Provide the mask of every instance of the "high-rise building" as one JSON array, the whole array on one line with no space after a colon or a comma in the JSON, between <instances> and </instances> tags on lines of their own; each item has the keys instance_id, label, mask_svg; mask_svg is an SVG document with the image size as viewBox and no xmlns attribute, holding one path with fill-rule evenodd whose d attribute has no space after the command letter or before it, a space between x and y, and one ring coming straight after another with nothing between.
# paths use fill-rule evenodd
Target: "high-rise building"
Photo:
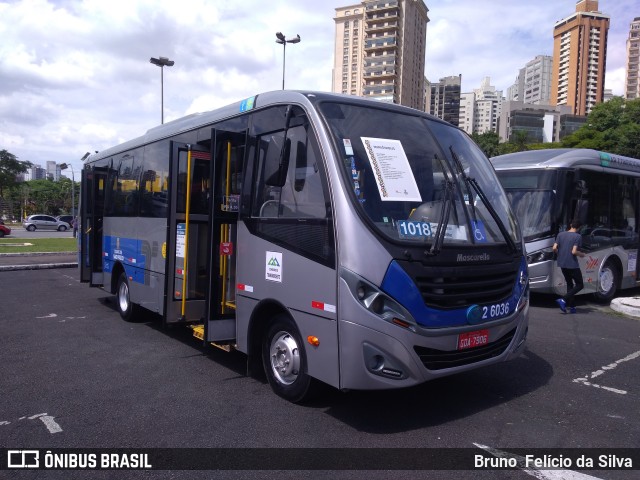
<instances>
[{"instance_id":1,"label":"high-rise building","mask_svg":"<svg viewBox=\"0 0 640 480\"><path fill-rule=\"evenodd\" d=\"M461 94L460 104L459 127L470 134L476 133L481 134L490 131L497 132L498 126L498 120L500 116L503 101L502 92L490 84L490 78L486 76L483 80L479 89L474 89L473 93L465 93Z\"/></svg>"},{"instance_id":2,"label":"high-rise building","mask_svg":"<svg viewBox=\"0 0 640 480\"><path fill-rule=\"evenodd\" d=\"M530 61L520 70L515 83L507 91L507 101L518 101L530 104L548 105L550 101L551 83L552 75L553 57L544 55L539 55Z\"/></svg>"},{"instance_id":3,"label":"high-rise building","mask_svg":"<svg viewBox=\"0 0 640 480\"><path fill-rule=\"evenodd\" d=\"M631 24L627 41L627 59L626 66L625 89L625 98L629 100L633 99L640 98L640 17L636 17Z\"/></svg>"},{"instance_id":4,"label":"high-rise building","mask_svg":"<svg viewBox=\"0 0 640 480\"><path fill-rule=\"evenodd\" d=\"M42 168L41 165L32 165L23 175L22 181L27 181L45 179L47 178L47 173L46 169Z\"/></svg>"},{"instance_id":5,"label":"high-rise building","mask_svg":"<svg viewBox=\"0 0 640 480\"><path fill-rule=\"evenodd\" d=\"M428 97L426 100L427 106L426 111L456 126L459 125L460 102L461 86L461 75L457 76L442 77L438 83L431 83L427 92Z\"/></svg>"},{"instance_id":6,"label":"high-rise building","mask_svg":"<svg viewBox=\"0 0 640 480\"><path fill-rule=\"evenodd\" d=\"M557 22L554 27L554 41L553 70L551 90L551 105L570 105L573 115L587 115L596 103L602 102L604 93L607 42L609 25L609 16L598 11L598 0L577 0L575 14Z\"/></svg>"},{"instance_id":7,"label":"high-rise building","mask_svg":"<svg viewBox=\"0 0 640 480\"><path fill-rule=\"evenodd\" d=\"M388 102L396 103L419 109L424 109L424 80L426 37L426 28L429 21L427 8L423 0L365 0L358 4L336 8L335 25L336 29L332 91L336 92L368 97Z\"/></svg>"}]
</instances>

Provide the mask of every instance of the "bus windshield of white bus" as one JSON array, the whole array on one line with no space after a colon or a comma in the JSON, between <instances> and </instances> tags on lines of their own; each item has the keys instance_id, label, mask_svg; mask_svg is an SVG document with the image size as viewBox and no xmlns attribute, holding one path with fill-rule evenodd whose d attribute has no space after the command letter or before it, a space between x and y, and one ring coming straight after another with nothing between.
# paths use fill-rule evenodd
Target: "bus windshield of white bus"
<instances>
[{"instance_id":1,"label":"bus windshield of white bus","mask_svg":"<svg viewBox=\"0 0 640 480\"><path fill-rule=\"evenodd\" d=\"M455 127L419 116L347 104L321 103L320 110L330 127L341 161L343 172L357 204L377 229L392 240L409 243L434 244L440 230L441 244L508 244L512 248L519 243L517 220L501 187L494 179L493 168L487 159L467 135Z\"/></svg>"},{"instance_id":2,"label":"bus windshield of white bus","mask_svg":"<svg viewBox=\"0 0 640 480\"><path fill-rule=\"evenodd\" d=\"M531 170L498 170L497 174L515 213L518 218L525 241L532 241L548 237L553 235L553 225L560 221L559 217L563 206L558 204L558 195L562 193L557 191L556 181L557 171Z\"/></svg>"}]
</instances>

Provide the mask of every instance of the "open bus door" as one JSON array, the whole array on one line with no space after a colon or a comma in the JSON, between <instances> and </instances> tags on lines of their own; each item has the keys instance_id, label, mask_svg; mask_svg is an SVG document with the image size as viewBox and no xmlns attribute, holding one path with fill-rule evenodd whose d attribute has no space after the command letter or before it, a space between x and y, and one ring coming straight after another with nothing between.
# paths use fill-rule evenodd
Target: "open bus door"
<instances>
[{"instance_id":1,"label":"open bus door","mask_svg":"<svg viewBox=\"0 0 640 480\"><path fill-rule=\"evenodd\" d=\"M204 316L207 280L209 206L211 161L210 152L197 145L192 145L171 141L170 178L175 180L170 182L168 224L166 246L165 297L164 323L193 322L201 322Z\"/></svg>"},{"instance_id":2,"label":"open bus door","mask_svg":"<svg viewBox=\"0 0 640 480\"><path fill-rule=\"evenodd\" d=\"M97 167L90 169L83 169L81 183L82 187L81 194L81 207L80 211L81 219L79 231L80 239L80 276L81 282L89 282L91 287L103 285L103 223L105 195L108 173L106 168Z\"/></svg>"},{"instance_id":3,"label":"open bus door","mask_svg":"<svg viewBox=\"0 0 640 480\"><path fill-rule=\"evenodd\" d=\"M209 265L210 269L203 340L222 344L236 341L236 304L235 300L236 284L236 265L237 225L242 184L247 131L233 132L213 129L211 139L213 159L211 176L214 180L210 208L210 244L211 244Z\"/></svg>"}]
</instances>

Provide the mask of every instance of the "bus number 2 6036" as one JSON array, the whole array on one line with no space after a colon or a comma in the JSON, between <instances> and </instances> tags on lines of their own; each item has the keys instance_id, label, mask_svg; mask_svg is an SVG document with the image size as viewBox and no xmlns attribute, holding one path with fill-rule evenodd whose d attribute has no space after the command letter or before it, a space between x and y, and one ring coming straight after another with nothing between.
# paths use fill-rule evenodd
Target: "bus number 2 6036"
<instances>
[{"instance_id":1,"label":"bus number 2 6036","mask_svg":"<svg viewBox=\"0 0 640 480\"><path fill-rule=\"evenodd\" d=\"M509 302L500 303L488 306L483 306L483 314L482 319L488 319L503 316L509 314L510 310Z\"/></svg>"}]
</instances>

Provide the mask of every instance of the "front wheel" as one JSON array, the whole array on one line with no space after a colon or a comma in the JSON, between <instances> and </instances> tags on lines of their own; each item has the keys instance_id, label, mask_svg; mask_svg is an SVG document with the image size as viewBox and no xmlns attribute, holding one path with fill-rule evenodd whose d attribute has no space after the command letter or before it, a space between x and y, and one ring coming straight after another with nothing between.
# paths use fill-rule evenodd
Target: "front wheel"
<instances>
[{"instance_id":1,"label":"front wheel","mask_svg":"<svg viewBox=\"0 0 640 480\"><path fill-rule=\"evenodd\" d=\"M310 399L316 392L316 381L307 374L306 357L300 335L293 321L285 315L279 315L274 318L263 340L262 349L263 364L268 381L271 387L276 394L292 402L297 403Z\"/></svg>"},{"instance_id":2,"label":"front wheel","mask_svg":"<svg viewBox=\"0 0 640 480\"><path fill-rule=\"evenodd\" d=\"M618 286L620 282L620 274L618 269L612 261L606 261L600 272L598 280L597 291L594 295L595 299L599 302L608 303L613 299L617 291Z\"/></svg>"},{"instance_id":3,"label":"front wheel","mask_svg":"<svg viewBox=\"0 0 640 480\"><path fill-rule=\"evenodd\" d=\"M63 225L61 225L58 227L58 231L63 232L67 230L67 227Z\"/></svg>"},{"instance_id":4,"label":"front wheel","mask_svg":"<svg viewBox=\"0 0 640 480\"><path fill-rule=\"evenodd\" d=\"M126 275L124 272L119 275L116 292L116 303L119 314L126 321L132 321L135 308L130 299L130 290L128 280Z\"/></svg>"},{"instance_id":5,"label":"front wheel","mask_svg":"<svg viewBox=\"0 0 640 480\"><path fill-rule=\"evenodd\" d=\"M36 229L35 225L29 225L27 228L28 231L32 232L36 230Z\"/></svg>"}]
</instances>

